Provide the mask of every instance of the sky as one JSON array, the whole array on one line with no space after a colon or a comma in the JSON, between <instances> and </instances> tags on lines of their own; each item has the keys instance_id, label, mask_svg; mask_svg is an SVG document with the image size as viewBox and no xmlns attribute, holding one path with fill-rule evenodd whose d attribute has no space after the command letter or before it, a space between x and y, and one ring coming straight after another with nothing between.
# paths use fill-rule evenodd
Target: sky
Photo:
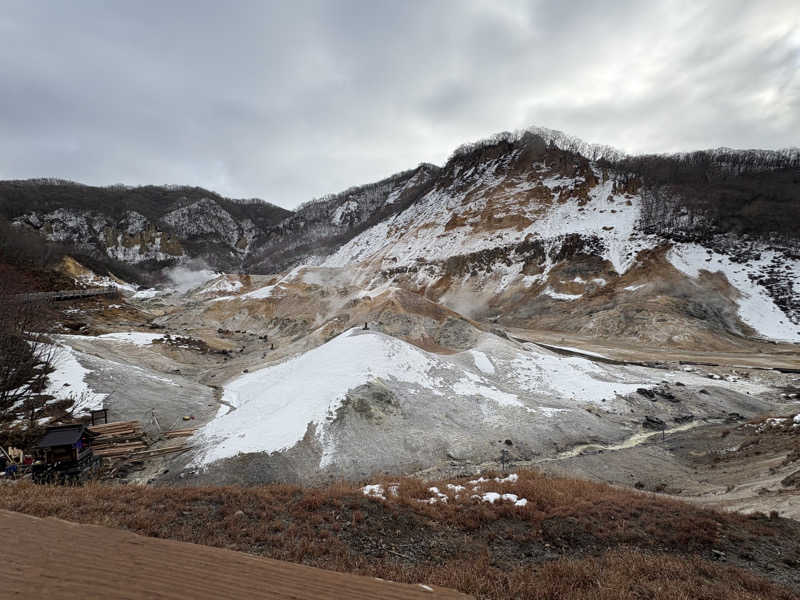
<instances>
[{"instance_id":1,"label":"sky","mask_svg":"<svg viewBox=\"0 0 800 600\"><path fill-rule=\"evenodd\" d=\"M45 1L0 0L0 179L59 177L96 185L184 184L204 186L231 197L257 197L291 209L303 201L376 180L426 161L442 165L457 145L536 124L633 153L683 151L714 147L779 148L800 145L800 4L795 0L645 1L388 0L256 1Z\"/></svg>"}]
</instances>

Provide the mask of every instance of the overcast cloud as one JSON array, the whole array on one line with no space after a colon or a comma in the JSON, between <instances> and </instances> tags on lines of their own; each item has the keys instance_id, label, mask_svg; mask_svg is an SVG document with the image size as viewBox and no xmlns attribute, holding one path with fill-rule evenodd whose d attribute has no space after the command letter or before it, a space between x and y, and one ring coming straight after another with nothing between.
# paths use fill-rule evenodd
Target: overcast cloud
<instances>
[{"instance_id":1,"label":"overcast cloud","mask_svg":"<svg viewBox=\"0 0 800 600\"><path fill-rule=\"evenodd\" d=\"M93 184L183 183L204 186L233 197L259 197L289 208L313 197L381 178L424 161L442 164L455 146L499 132L538 124L631 152L663 152L722 146L775 148L800 145L800 4L797 0L692 2L619 1L607 2L433 0L291 1L73 2L0 0L0 178L61 177Z\"/></svg>"}]
</instances>

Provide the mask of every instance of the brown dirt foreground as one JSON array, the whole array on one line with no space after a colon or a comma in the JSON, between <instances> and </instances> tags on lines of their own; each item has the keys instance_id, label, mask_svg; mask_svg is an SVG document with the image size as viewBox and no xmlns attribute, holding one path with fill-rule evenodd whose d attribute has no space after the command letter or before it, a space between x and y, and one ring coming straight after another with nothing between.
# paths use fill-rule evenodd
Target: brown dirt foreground
<instances>
[{"instance_id":1,"label":"brown dirt foreground","mask_svg":"<svg viewBox=\"0 0 800 600\"><path fill-rule=\"evenodd\" d=\"M473 486L463 479L425 483L415 479L385 480L383 485L398 484L398 494L384 500L364 497L359 488L347 484L307 489L292 486L177 488L90 485L77 488L56 488L25 483L0 486L0 508L123 529L145 535L244 551L272 558L395 581L445 586L482 598L571 599L689 599L726 600L799 598L800 585L800 524L794 520L708 511L680 502L585 481L549 477L522 471L517 482L483 483L480 490L512 493L529 501L523 508L507 501L490 504L471 497ZM448 492L449 501L429 504L429 485ZM466 486L457 499L447 483Z\"/></svg>"},{"instance_id":2,"label":"brown dirt foreground","mask_svg":"<svg viewBox=\"0 0 800 600\"><path fill-rule=\"evenodd\" d=\"M0 510L0 538L14 540L13 552L7 552L0 564L3 597L37 600L44 598L75 600L96 597L108 599L183 599L204 600L229 599L314 600L319 598L388 599L400 600L427 599L457 600L470 598L454 591L422 585L411 586L308 567L200 545L143 537L129 532L90 525L80 525L52 518L44 519Z\"/></svg>"}]
</instances>

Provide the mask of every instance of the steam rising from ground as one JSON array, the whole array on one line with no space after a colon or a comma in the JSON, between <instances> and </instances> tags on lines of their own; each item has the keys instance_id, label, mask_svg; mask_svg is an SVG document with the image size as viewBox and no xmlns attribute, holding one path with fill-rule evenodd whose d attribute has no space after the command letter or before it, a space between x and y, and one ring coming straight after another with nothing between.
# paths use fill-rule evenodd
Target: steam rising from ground
<instances>
[{"instance_id":1,"label":"steam rising from ground","mask_svg":"<svg viewBox=\"0 0 800 600\"><path fill-rule=\"evenodd\" d=\"M185 293L220 275L213 270L202 260L196 259L174 267L164 269L162 273L169 281L172 287L179 293Z\"/></svg>"}]
</instances>

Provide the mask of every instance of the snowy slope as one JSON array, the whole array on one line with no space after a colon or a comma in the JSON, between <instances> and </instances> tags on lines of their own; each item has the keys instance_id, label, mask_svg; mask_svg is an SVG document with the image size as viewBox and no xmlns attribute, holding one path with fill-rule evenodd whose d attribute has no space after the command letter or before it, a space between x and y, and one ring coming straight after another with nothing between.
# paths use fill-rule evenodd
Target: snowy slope
<instances>
[{"instance_id":1,"label":"snowy slope","mask_svg":"<svg viewBox=\"0 0 800 600\"><path fill-rule=\"evenodd\" d=\"M759 258L742 263L733 262L730 257L715 252L697 244L675 244L667 254L667 258L678 270L695 279L704 271L723 274L731 285L737 289L739 296L736 300L739 307L739 316L742 321L751 327L763 337L784 341L800 343L800 324L794 323L776 304L764 288L756 283L754 279L764 267L772 262L775 255L774 251L766 250L760 253ZM800 288L800 260L791 261L781 258L784 269Z\"/></svg>"},{"instance_id":2,"label":"snowy slope","mask_svg":"<svg viewBox=\"0 0 800 600\"><path fill-rule=\"evenodd\" d=\"M360 269L366 295L393 286L419 291L472 318L483 319L499 314L512 318L561 310L558 305L578 305L598 290L611 287L639 261L642 251L668 247L672 240L642 230L645 214L652 218L654 199L645 199L640 188L602 163L582 161L572 155L527 157L524 147L512 146L497 150L505 141L494 139L458 150L445 168L441 183L402 212L362 232L325 260L323 267ZM734 237L717 246L708 263L700 244L677 244L667 259L696 283L697 301L715 304L719 290L707 289L696 281L699 266L723 272L736 291L740 320L766 338L794 342L800 340L800 264L789 247L776 248L764 241L750 241L750 258L744 258ZM603 148L584 147L553 131L544 137L557 146L591 157L603 155ZM646 286L644 282L616 289L616 295L625 296ZM503 310L507 301L518 311L514 316ZM539 301L535 309L527 310L519 297L530 303ZM524 132L510 136L506 142L520 141ZM734 325L728 329L736 336L745 330ZM686 304L687 300L678 293L676 305ZM644 289L638 298L644 299L651 293ZM682 339L677 328L673 339ZM704 325L695 321L696 332ZM720 242L708 237L707 244Z\"/></svg>"},{"instance_id":3,"label":"snowy slope","mask_svg":"<svg viewBox=\"0 0 800 600\"><path fill-rule=\"evenodd\" d=\"M54 352L52 366L55 370L48 375L48 385L44 393L52 395L58 400L73 399L75 403L72 408L73 414L78 415L103 407L103 401L107 395L94 392L83 379L92 372L82 366L78 359L81 353L67 345L58 345L53 348Z\"/></svg>"},{"instance_id":4,"label":"snowy slope","mask_svg":"<svg viewBox=\"0 0 800 600\"><path fill-rule=\"evenodd\" d=\"M199 466L242 453L280 451L291 447L304 438L310 424L316 424L316 436L323 446L322 467L335 461L336 445L326 434L328 423L350 390L377 379L392 389L402 389L417 401L457 407L460 402L481 404L488 420L525 418L542 421L589 403L602 402L611 410L617 398L651 382L640 372L602 365L578 358L553 355L531 346L523 351L498 347L491 359L484 351L467 351L450 357L429 353L398 339L375 332L352 329L321 346L280 364L240 376L225 386L223 400L234 409L222 408L219 415L198 433L195 444L202 449L194 461Z\"/></svg>"},{"instance_id":5,"label":"snowy slope","mask_svg":"<svg viewBox=\"0 0 800 600\"><path fill-rule=\"evenodd\" d=\"M532 238L556 241L571 233L592 236L602 241L602 256L611 262L618 274L622 274L630 267L639 249L653 246L653 241L635 231L640 215L641 197L615 193L613 180L591 187L588 203L568 194L572 189L576 191L586 182L581 178L571 178L548 172L545 166L537 166L543 171L541 177L532 180L527 176L498 177L494 174L499 165L493 163L486 166L480 176L467 179L472 183L468 189L434 190L404 212L367 230L343 246L324 262L324 266L341 267L380 255L385 267L411 265L418 259L432 262L520 242ZM498 221L504 217L521 217L532 222L524 227L485 227L481 212L491 212L491 217ZM567 196L566 202L545 202L525 199L534 191L551 196ZM466 220L465 224L455 228L450 225L454 218L460 216ZM465 197L471 200L465 204Z\"/></svg>"}]
</instances>

